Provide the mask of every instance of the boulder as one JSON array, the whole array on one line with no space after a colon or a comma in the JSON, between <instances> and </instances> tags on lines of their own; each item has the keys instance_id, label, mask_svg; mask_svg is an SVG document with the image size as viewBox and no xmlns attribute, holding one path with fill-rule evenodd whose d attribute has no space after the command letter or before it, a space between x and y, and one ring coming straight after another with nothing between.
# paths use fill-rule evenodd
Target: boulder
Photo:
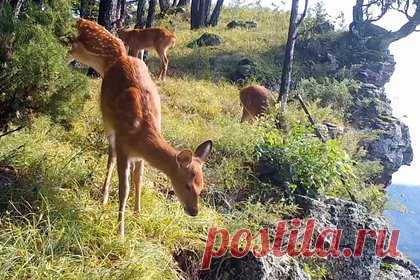
<instances>
[{"instance_id":1,"label":"boulder","mask_svg":"<svg viewBox=\"0 0 420 280\"><path fill-rule=\"evenodd\" d=\"M257 71L256 63L250 59L248 58L244 58L238 62L236 68L231 76L231 80L235 82L242 83L244 83L256 75Z\"/></svg>"},{"instance_id":2,"label":"boulder","mask_svg":"<svg viewBox=\"0 0 420 280\"><path fill-rule=\"evenodd\" d=\"M381 184L386 187L390 185L392 181L392 174L397 171L402 165L409 165L413 160L413 152L411 144L409 129L403 122L393 117L380 116L375 123L374 129L380 132L377 138L373 140L365 141L363 144L368 152L366 158L369 160L375 160L380 162L383 167L382 171L375 180L377 184Z\"/></svg>"},{"instance_id":3,"label":"boulder","mask_svg":"<svg viewBox=\"0 0 420 280\"><path fill-rule=\"evenodd\" d=\"M321 200L317 200L303 196L296 196L296 202L302 209L304 217L314 217L317 221L315 232L319 233L324 228L335 228L343 230L339 248L342 253L344 248L355 248L355 239L360 229L375 230L380 230L384 229L389 230L389 226L384 217L378 216L372 216L366 208L356 203L335 198L326 198ZM370 280L389 279L419 279L420 271L416 266L404 257L397 258L387 257L382 259L375 255L375 240L372 238L366 238L364 249L361 257L347 257L340 256L335 258L331 257L327 258L323 264L328 270L329 279L351 280L356 279ZM384 267L388 268L384 272Z\"/></svg>"},{"instance_id":4,"label":"boulder","mask_svg":"<svg viewBox=\"0 0 420 280\"><path fill-rule=\"evenodd\" d=\"M231 29L236 28L254 29L257 28L257 23L254 21L247 21L237 20L233 20L227 24L227 28Z\"/></svg>"},{"instance_id":5,"label":"boulder","mask_svg":"<svg viewBox=\"0 0 420 280\"><path fill-rule=\"evenodd\" d=\"M326 139L337 139L344 135L345 130L344 127L339 126L333 123L328 122L324 122L321 124L317 124L317 128Z\"/></svg>"},{"instance_id":6,"label":"boulder","mask_svg":"<svg viewBox=\"0 0 420 280\"><path fill-rule=\"evenodd\" d=\"M211 33L204 33L196 40L192 42L187 46L191 48L196 47L215 46L222 44L222 39L219 35Z\"/></svg>"},{"instance_id":7,"label":"boulder","mask_svg":"<svg viewBox=\"0 0 420 280\"><path fill-rule=\"evenodd\" d=\"M420 270L412 262L408 260L403 258L398 258L386 257L382 260L380 272L375 280L392 280L396 279L403 280L420 280Z\"/></svg>"},{"instance_id":8,"label":"boulder","mask_svg":"<svg viewBox=\"0 0 420 280\"><path fill-rule=\"evenodd\" d=\"M199 279L208 280L214 279L233 280L275 280L279 279L298 280L310 280L311 278L302 269L297 260L286 256L284 257L275 257L271 255L261 258L256 258L251 254L249 254L243 258L239 259L231 257L226 257L213 260L212 267L210 271L202 273Z\"/></svg>"}]
</instances>

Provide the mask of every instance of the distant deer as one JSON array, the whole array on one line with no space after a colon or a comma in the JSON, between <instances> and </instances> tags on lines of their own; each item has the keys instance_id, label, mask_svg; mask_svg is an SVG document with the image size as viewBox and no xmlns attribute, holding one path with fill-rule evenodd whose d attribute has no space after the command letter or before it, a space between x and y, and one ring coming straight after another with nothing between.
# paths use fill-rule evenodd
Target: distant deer
<instances>
[{"instance_id":1,"label":"distant deer","mask_svg":"<svg viewBox=\"0 0 420 280\"><path fill-rule=\"evenodd\" d=\"M165 81L169 63L169 60L167 54L168 49L175 46L176 38L171 32L164 28L147 28L145 29L135 29L129 30L119 29L117 32L118 36L124 41L128 48L129 55L136 57L140 55L140 59L143 60L144 50L154 48L158 54L160 58L161 62L159 73L159 79Z\"/></svg>"},{"instance_id":2,"label":"distant deer","mask_svg":"<svg viewBox=\"0 0 420 280\"><path fill-rule=\"evenodd\" d=\"M240 91L240 101L243 108L243 112L241 122L247 121L251 121L265 113L270 105L270 104L274 103L274 99L269 90L262 86L258 85L247 87Z\"/></svg>"},{"instance_id":3,"label":"distant deer","mask_svg":"<svg viewBox=\"0 0 420 280\"><path fill-rule=\"evenodd\" d=\"M110 179L113 167L116 160L119 180L119 234L124 239L124 222L125 210L129 192L129 180L130 162L135 161L133 175L135 190L135 202L134 211L138 213L140 209L141 180L143 172L143 160L166 174L172 183L175 193L187 214L193 216L198 215L198 204L199 196L204 186L204 181L202 167L212 149L212 141L208 140L203 143L193 152L189 150L178 151L165 141L160 132L160 122L161 118L159 93L149 74L148 69L144 62L136 58L127 56L123 42L94 22L81 19L77 24L79 35L73 40L70 54L79 61L92 67L102 75L103 79L101 90L101 109L104 125L110 144L107 176L103 190L103 202L107 203Z\"/></svg>"}]
</instances>

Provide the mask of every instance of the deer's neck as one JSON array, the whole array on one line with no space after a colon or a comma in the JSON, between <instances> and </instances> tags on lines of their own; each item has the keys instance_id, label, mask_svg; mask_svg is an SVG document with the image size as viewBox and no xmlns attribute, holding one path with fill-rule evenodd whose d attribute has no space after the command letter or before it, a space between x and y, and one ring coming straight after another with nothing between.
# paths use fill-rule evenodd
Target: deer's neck
<instances>
[{"instance_id":1,"label":"deer's neck","mask_svg":"<svg viewBox=\"0 0 420 280\"><path fill-rule=\"evenodd\" d=\"M160 170L164 173L171 179L176 175L176 171L178 166L176 159L177 150L172 147L159 133L155 132L154 134L148 135L143 143L141 148L142 156L149 164L156 168Z\"/></svg>"}]
</instances>

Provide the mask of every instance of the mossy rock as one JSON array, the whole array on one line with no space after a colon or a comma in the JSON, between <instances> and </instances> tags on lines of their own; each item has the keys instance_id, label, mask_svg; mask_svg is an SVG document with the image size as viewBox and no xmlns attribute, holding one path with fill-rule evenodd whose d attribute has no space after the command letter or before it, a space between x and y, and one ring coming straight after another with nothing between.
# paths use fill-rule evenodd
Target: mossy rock
<instances>
[{"instance_id":1,"label":"mossy rock","mask_svg":"<svg viewBox=\"0 0 420 280\"><path fill-rule=\"evenodd\" d=\"M211 33L204 33L196 40L188 44L188 47L191 48L197 47L216 46L222 44L223 40L222 39L219 35Z\"/></svg>"}]
</instances>

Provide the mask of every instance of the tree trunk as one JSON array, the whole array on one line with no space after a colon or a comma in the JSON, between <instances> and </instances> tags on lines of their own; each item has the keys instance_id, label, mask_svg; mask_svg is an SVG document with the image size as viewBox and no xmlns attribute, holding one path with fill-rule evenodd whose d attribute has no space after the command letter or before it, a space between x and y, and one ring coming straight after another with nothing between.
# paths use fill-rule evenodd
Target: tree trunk
<instances>
[{"instance_id":1,"label":"tree trunk","mask_svg":"<svg viewBox=\"0 0 420 280\"><path fill-rule=\"evenodd\" d=\"M200 0L192 0L191 9L191 29L198 29L200 26L199 21L200 23L199 7L200 9Z\"/></svg>"},{"instance_id":2,"label":"tree trunk","mask_svg":"<svg viewBox=\"0 0 420 280\"><path fill-rule=\"evenodd\" d=\"M27 1L25 0L14 0L16 1L11 1L11 4L13 8L15 17L18 17L24 4Z\"/></svg>"},{"instance_id":3,"label":"tree trunk","mask_svg":"<svg viewBox=\"0 0 420 280\"><path fill-rule=\"evenodd\" d=\"M146 24L146 28L148 28L152 27L154 18L155 16L156 4L156 0L149 0L149 5L147 19Z\"/></svg>"},{"instance_id":4,"label":"tree trunk","mask_svg":"<svg viewBox=\"0 0 420 280\"><path fill-rule=\"evenodd\" d=\"M179 0L178 5L177 3L177 7L184 7L188 5L189 4L189 0Z\"/></svg>"},{"instance_id":5,"label":"tree trunk","mask_svg":"<svg viewBox=\"0 0 420 280\"><path fill-rule=\"evenodd\" d=\"M160 13L165 14L169 8L170 6L169 0L159 0Z\"/></svg>"},{"instance_id":6,"label":"tree trunk","mask_svg":"<svg viewBox=\"0 0 420 280\"><path fill-rule=\"evenodd\" d=\"M125 19L126 11L126 0L118 0L116 12L117 14L117 20L119 20L121 24L123 24Z\"/></svg>"},{"instance_id":7,"label":"tree trunk","mask_svg":"<svg viewBox=\"0 0 420 280\"><path fill-rule=\"evenodd\" d=\"M217 0L216 6L215 7L211 15L210 19L208 23L208 25L215 26L217 26L220 16L221 10L222 9L224 0Z\"/></svg>"},{"instance_id":8,"label":"tree trunk","mask_svg":"<svg viewBox=\"0 0 420 280\"><path fill-rule=\"evenodd\" d=\"M293 0L292 5L290 17L290 22L288 36L285 53L282 72L280 93L279 100L281 103L281 115L285 114L289 94L292 75L294 52L295 45L298 33L298 25L302 22L306 12L308 0L306 0L305 10L300 19L298 19L299 0Z\"/></svg>"},{"instance_id":9,"label":"tree trunk","mask_svg":"<svg viewBox=\"0 0 420 280\"><path fill-rule=\"evenodd\" d=\"M116 24L117 18L117 4L118 0L101 0L99 4L99 10L98 23L103 26L108 30L112 32L115 31Z\"/></svg>"},{"instance_id":10,"label":"tree trunk","mask_svg":"<svg viewBox=\"0 0 420 280\"><path fill-rule=\"evenodd\" d=\"M177 3L177 0L173 0L171 7L176 7Z\"/></svg>"},{"instance_id":11,"label":"tree trunk","mask_svg":"<svg viewBox=\"0 0 420 280\"><path fill-rule=\"evenodd\" d=\"M316 135L323 143L326 143L326 139L325 138L320 131L315 121L305 103L303 100L303 99L299 93L297 96L297 97L301 106L306 114L309 121L313 127Z\"/></svg>"},{"instance_id":12,"label":"tree trunk","mask_svg":"<svg viewBox=\"0 0 420 280\"><path fill-rule=\"evenodd\" d=\"M199 11L200 16L199 27L203 27L207 25L207 20L210 12L211 0L200 0L200 13Z\"/></svg>"},{"instance_id":13,"label":"tree trunk","mask_svg":"<svg viewBox=\"0 0 420 280\"><path fill-rule=\"evenodd\" d=\"M191 29L196 29L207 26L207 20L210 14L211 0L192 0L191 13Z\"/></svg>"},{"instance_id":14,"label":"tree trunk","mask_svg":"<svg viewBox=\"0 0 420 280\"><path fill-rule=\"evenodd\" d=\"M136 29L137 28L143 28L146 26L145 9L146 4L146 0L138 0L137 13Z\"/></svg>"}]
</instances>

